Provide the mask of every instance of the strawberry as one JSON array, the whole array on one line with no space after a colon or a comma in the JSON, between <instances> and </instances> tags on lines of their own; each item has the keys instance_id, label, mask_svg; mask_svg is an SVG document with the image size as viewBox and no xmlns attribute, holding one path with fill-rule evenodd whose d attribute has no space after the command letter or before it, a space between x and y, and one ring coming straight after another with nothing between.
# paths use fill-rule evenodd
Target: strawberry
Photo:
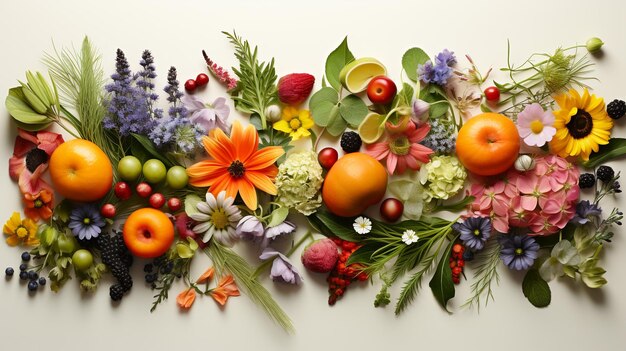
<instances>
[{"instance_id":1,"label":"strawberry","mask_svg":"<svg viewBox=\"0 0 626 351\"><path fill-rule=\"evenodd\" d=\"M294 105L304 102L311 93L315 80L314 76L306 73L291 73L279 79L278 86L278 96L281 102L285 104Z\"/></svg>"}]
</instances>

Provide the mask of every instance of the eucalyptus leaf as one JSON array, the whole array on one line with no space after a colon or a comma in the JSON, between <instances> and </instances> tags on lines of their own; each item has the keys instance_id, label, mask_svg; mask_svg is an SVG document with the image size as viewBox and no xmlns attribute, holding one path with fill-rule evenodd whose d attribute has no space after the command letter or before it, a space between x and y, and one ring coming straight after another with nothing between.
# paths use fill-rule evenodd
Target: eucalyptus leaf
<instances>
[{"instance_id":1,"label":"eucalyptus leaf","mask_svg":"<svg viewBox=\"0 0 626 351\"><path fill-rule=\"evenodd\" d=\"M274 227L282 223L286 220L289 213L289 209L286 207L279 207L272 212L269 223L268 222L267 227Z\"/></svg>"},{"instance_id":2,"label":"eucalyptus leaf","mask_svg":"<svg viewBox=\"0 0 626 351\"><path fill-rule=\"evenodd\" d=\"M551 301L551 291L549 286L547 282L543 280L538 270L533 268L529 270L526 274L522 283L522 289L524 296L528 299L530 303L539 308L548 306Z\"/></svg>"},{"instance_id":3,"label":"eucalyptus leaf","mask_svg":"<svg viewBox=\"0 0 626 351\"><path fill-rule=\"evenodd\" d=\"M441 256L437 265L436 270L429 284L430 287L435 297L441 306L443 308L448 312L450 312L447 307L447 302L455 296L455 288L452 279L452 273L449 262L449 259L453 244L457 240L451 240L446 249Z\"/></svg>"},{"instance_id":4,"label":"eucalyptus leaf","mask_svg":"<svg viewBox=\"0 0 626 351\"><path fill-rule=\"evenodd\" d=\"M335 116L330 122L326 129L330 135L337 137L343 133L347 127L347 123L338 113L333 116ZM339 107L335 110L339 111Z\"/></svg>"},{"instance_id":5,"label":"eucalyptus leaf","mask_svg":"<svg viewBox=\"0 0 626 351\"><path fill-rule=\"evenodd\" d=\"M333 118L340 112L335 108L339 100L337 92L333 88L325 87L316 92L311 98L309 102L309 107L314 120L316 124L322 127L326 127ZM336 111L333 111L334 107Z\"/></svg>"},{"instance_id":6,"label":"eucalyptus leaf","mask_svg":"<svg viewBox=\"0 0 626 351\"><path fill-rule=\"evenodd\" d=\"M417 71L418 65L426 63L430 58L422 49L415 47L406 51L402 58L402 65L406 73L408 78L412 80L413 82L417 82L418 78Z\"/></svg>"},{"instance_id":7,"label":"eucalyptus leaf","mask_svg":"<svg viewBox=\"0 0 626 351\"><path fill-rule=\"evenodd\" d=\"M438 103L432 104L430 106L429 110L429 114L430 118L435 119L445 115L449 109L450 107L449 103L447 101L443 103L443 100L439 100Z\"/></svg>"},{"instance_id":8,"label":"eucalyptus leaf","mask_svg":"<svg viewBox=\"0 0 626 351\"><path fill-rule=\"evenodd\" d=\"M340 113L343 119L351 126L357 127L363 120L369 111L366 104L364 103L362 99L355 95L351 94L342 99L339 108Z\"/></svg>"},{"instance_id":9,"label":"eucalyptus leaf","mask_svg":"<svg viewBox=\"0 0 626 351\"><path fill-rule=\"evenodd\" d=\"M594 168L600 165L619 157L626 155L626 139L622 138L610 138L608 145L601 145L598 152L594 153L590 156L589 160L583 163L583 166L589 168Z\"/></svg>"},{"instance_id":10,"label":"eucalyptus leaf","mask_svg":"<svg viewBox=\"0 0 626 351\"><path fill-rule=\"evenodd\" d=\"M328 82L334 89L338 91L341 89L341 85L339 77L340 72L345 65L354 60L354 56L348 48L347 35L342 42L334 51L330 53L326 61L325 70L325 75Z\"/></svg>"}]
</instances>

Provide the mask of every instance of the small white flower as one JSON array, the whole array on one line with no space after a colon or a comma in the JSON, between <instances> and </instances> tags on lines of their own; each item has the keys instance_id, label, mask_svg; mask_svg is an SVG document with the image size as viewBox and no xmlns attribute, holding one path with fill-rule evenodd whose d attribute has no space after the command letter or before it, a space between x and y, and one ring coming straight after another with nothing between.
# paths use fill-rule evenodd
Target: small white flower
<instances>
[{"instance_id":1,"label":"small white flower","mask_svg":"<svg viewBox=\"0 0 626 351\"><path fill-rule=\"evenodd\" d=\"M364 235L362 234L367 234L371 231L372 227L372 223L369 218L362 216L360 216L355 219L353 226L355 231L359 234Z\"/></svg>"},{"instance_id":2,"label":"small white flower","mask_svg":"<svg viewBox=\"0 0 626 351\"><path fill-rule=\"evenodd\" d=\"M405 231L402 236L402 240L406 245L410 245L417 242L419 238L414 230L409 229Z\"/></svg>"},{"instance_id":3,"label":"small white flower","mask_svg":"<svg viewBox=\"0 0 626 351\"><path fill-rule=\"evenodd\" d=\"M231 247L238 238L235 228L241 218L241 213L237 206L233 205L234 199L230 197L226 197L226 191L221 191L216 198L212 193L207 192L206 197L206 202L201 201L195 206L199 212L191 214L190 217L199 223L192 229L195 233L204 235L202 242L206 243L213 238L223 244Z\"/></svg>"}]
</instances>

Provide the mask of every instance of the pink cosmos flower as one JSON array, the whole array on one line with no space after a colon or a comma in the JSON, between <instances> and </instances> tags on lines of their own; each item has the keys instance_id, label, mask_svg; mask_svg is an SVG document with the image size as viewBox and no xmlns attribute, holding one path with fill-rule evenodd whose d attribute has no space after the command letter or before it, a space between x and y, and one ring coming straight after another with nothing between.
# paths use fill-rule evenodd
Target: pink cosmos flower
<instances>
[{"instance_id":1,"label":"pink cosmos flower","mask_svg":"<svg viewBox=\"0 0 626 351\"><path fill-rule=\"evenodd\" d=\"M49 158L56 148L64 142L63 138L60 134L49 132L28 132L18 128L18 135L15 140L13 156L9 159L9 174L12 179L18 181L20 191L24 194L37 194L44 190L51 190L51 188L40 176L47 170Z\"/></svg>"},{"instance_id":2,"label":"pink cosmos flower","mask_svg":"<svg viewBox=\"0 0 626 351\"><path fill-rule=\"evenodd\" d=\"M413 121L408 121L407 128L398 133L390 133L387 137L385 141L368 145L366 147L365 153L366 153L378 160L386 159L386 164L387 170L392 176L396 171L400 174L404 173L408 167L413 170L419 170L421 164L429 162L429 156L434 152L429 148L419 144L427 135L430 130L430 126L426 123L418 128Z\"/></svg>"},{"instance_id":3,"label":"pink cosmos flower","mask_svg":"<svg viewBox=\"0 0 626 351\"><path fill-rule=\"evenodd\" d=\"M544 111L542 106L536 102L525 107L523 111L518 114L517 119L518 130L521 137L527 145L540 147L544 145L552 139L556 133L556 128L552 127L555 121L554 115L550 112Z\"/></svg>"}]
</instances>

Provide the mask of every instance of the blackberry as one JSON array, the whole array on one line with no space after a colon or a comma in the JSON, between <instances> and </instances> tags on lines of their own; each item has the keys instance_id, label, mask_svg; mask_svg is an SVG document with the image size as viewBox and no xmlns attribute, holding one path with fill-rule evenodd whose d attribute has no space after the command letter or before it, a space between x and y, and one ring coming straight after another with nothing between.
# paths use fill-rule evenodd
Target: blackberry
<instances>
[{"instance_id":1,"label":"blackberry","mask_svg":"<svg viewBox=\"0 0 626 351\"><path fill-rule=\"evenodd\" d=\"M153 265L151 264L145 264L144 268L144 272L147 273L152 273L153 269Z\"/></svg>"},{"instance_id":2,"label":"blackberry","mask_svg":"<svg viewBox=\"0 0 626 351\"><path fill-rule=\"evenodd\" d=\"M14 269L11 267L7 267L5 270L6 277L7 276L9 277L13 276L14 272Z\"/></svg>"},{"instance_id":3,"label":"blackberry","mask_svg":"<svg viewBox=\"0 0 626 351\"><path fill-rule=\"evenodd\" d=\"M129 292L133 285L132 278L130 274L130 268L133 262L133 258L124 243L121 233L114 233L114 235L103 234L98 236L96 244L101 253L102 262L109 268L114 278L116 278L118 283L110 287L110 295L113 301L117 301L121 300L124 293Z\"/></svg>"},{"instance_id":4,"label":"blackberry","mask_svg":"<svg viewBox=\"0 0 626 351\"><path fill-rule=\"evenodd\" d=\"M609 116L613 119L618 119L622 117L626 114L626 102L619 100L615 99L607 105L607 112Z\"/></svg>"},{"instance_id":5,"label":"blackberry","mask_svg":"<svg viewBox=\"0 0 626 351\"><path fill-rule=\"evenodd\" d=\"M355 132L350 131L348 132L344 132L341 138L340 144L345 153L350 153L359 151L362 144L362 141L359 135Z\"/></svg>"},{"instance_id":6,"label":"blackberry","mask_svg":"<svg viewBox=\"0 0 626 351\"><path fill-rule=\"evenodd\" d=\"M596 181L594 175L590 173L585 173L579 176L579 186L581 189L590 188L594 186Z\"/></svg>"},{"instance_id":7,"label":"blackberry","mask_svg":"<svg viewBox=\"0 0 626 351\"><path fill-rule=\"evenodd\" d=\"M29 261L30 261L31 257L30 253L26 251L21 254L21 260L26 262Z\"/></svg>"},{"instance_id":8,"label":"blackberry","mask_svg":"<svg viewBox=\"0 0 626 351\"><path fill-rule=\"evenodd\" d=\"M31 280L28 284L28 290L32 292L32 291L36 291L39 286L39 285L36 280Z\"/></svg>"},{"instance_id":9,"label":"blackberry","mask_svg":"<svg viewBox=\"0 0 626 351\"><path fill-rule=\"evenodd\" d=\"M122 299L124 292L124 291L123 287L119 284L115 284L110 287L110 296L113 301L119 301Z\"/></svg>"},{"instance_id":10,"label":"blackberry","mask_svg":"<svg viewBox=\"0 0 626 351\"><path fill-rule=\"evenodd\" d=\"M611 167L607 166L601 166L597 169L596 174L597 178L602 181L606 183L609 182L613 179L614 175L614 171Z\"/></svg>"}]
</instances>

